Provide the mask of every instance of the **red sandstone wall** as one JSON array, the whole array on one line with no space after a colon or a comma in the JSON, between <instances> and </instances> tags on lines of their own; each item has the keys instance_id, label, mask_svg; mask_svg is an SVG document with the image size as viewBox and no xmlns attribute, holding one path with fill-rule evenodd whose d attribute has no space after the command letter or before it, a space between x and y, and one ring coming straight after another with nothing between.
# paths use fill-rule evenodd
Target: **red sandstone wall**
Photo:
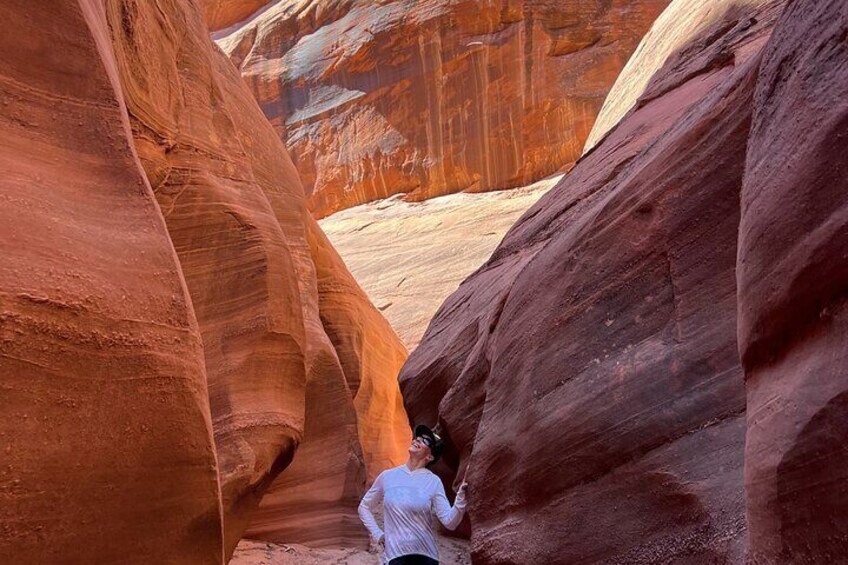
<instances>
[{"instance_id":1,"label":"red sandstone wall","mask_svg":"<svg viewBox=\"0 0 848 565\"><path fill-rule=\"evenodd\" d=\"M571 172L516 223L491 258L446 301L401 373L401 384L410 417L439 424L452 441L457 476L466 472L471 489L472 544L476 563L741 563L745 554L745 499L743 481L746 396L737 350L736 254L747 146L762 51L783 6L782 2L694 2L683 0L672 3L663 41L679 40L680 47L669 52L661 45L643 44L637 57L662 59L632 67L654 72L629 112ZM703 18L676 18L698 9ZM633 96L632 90L615 91L610 96Z\"/></svg>"},{"instance_id":2,"label":"red sandstone wall","mask_svg":"<svg viewBox=\"0 0 848 565\"><path fill-rule=\"evenodd\" d=\"M754 564L839 563L848 553L848 454L845 441L848 422L848 316L845 309L848 284L848 216L845 211L848 192L848 5L838 0L806 1L790 2L766 50L757 88L743 193L737 269L739 284L739 349L745 367L748 414L745 473L750 560Z\"/></svg>"},{"instance_id":3,"label":"red sandstone wall","mask_svg":"<svg viewBox=\"0 0 848 565\"><path fill-rule=\"evenodd\" d=\"M0 265L0 499L0 562L21 564L64 563L223 563L220 499L201 336L177 256L145 173L136 156L101 4L93 1L49 3L6 0L0 3L2 57L0 61L0 224L3 261Z\"/></svg>"}]
</instances>

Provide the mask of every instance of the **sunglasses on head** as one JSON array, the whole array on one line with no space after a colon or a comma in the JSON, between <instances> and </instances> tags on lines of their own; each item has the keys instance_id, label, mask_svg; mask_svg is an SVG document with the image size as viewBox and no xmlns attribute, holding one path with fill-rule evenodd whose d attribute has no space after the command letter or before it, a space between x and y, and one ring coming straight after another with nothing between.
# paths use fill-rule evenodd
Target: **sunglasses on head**
<instances>
[{"instance_id":1,"label":"sunglasses on head","mask_svg":"<svg viewBox=\"0 0 848 565\"><path fill-rule=\"evenodd\" d=\"M418 436L416 439L420 441L426 445L430 448L434 447L430 438L426 436Z\"/></svg>"}]
</instances>

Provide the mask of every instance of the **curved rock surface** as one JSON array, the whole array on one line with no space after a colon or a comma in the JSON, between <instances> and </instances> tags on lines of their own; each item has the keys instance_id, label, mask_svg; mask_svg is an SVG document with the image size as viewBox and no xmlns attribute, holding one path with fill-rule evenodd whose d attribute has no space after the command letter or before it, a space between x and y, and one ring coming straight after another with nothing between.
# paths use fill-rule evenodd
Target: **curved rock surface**
<instances>
[{"instance_id":1,"label":"curved rock surface","mask_svg":"<svg viewBox=\"0 0 848 565\"><path fill-rule=\"evenodd\" d=\"M848 555L848 454L845 443L848 421L848 313L845 296L848 289L848 41L848 4L838 0L790 2L766 52L758 84L742 202L738 263L740 351L747 377L748 419L745 468L751 564L837 563Z\"/></svg>"},{"instance_id":2,"label":"curved rock surface","mask_svg":"<svg viewBox=\"0 0 848 565\"><path fill-rule=\"evenodd\" d=\"M275 514L267 533L294 525L285 541L320 543L365 542L365 532L349 519L367 479L403 458L409 432L395 377L407 354L395 334L363 294L329 245L320 244L321 233L308 211L299 178L283 146L227 58L211 45L201 15L178 0L165 0L159 4L175 21L163 21L152 7L142 10L130 2L115 3L116 46L138 150L154 189L182 265L203 336L214 430L218 449L225 519L226 549L230 553L247 526L270 481L290 460L299 442L297 462L274 489L299 503ZM168 86L150 91L150 83Z\"/></svg>"},{"instance_id":3,"label":"curved rock surface","mask_svg":"<svg viewBox=\"0 0 848 565\"><path fill-rule=\"evenodd\" d=\"M307 235L316 266L320 319L334 349L316 353L315 374L310 376L307 398L305 440L291 466L271 485L253 516L246 537L281 543L305 543L314 547L337 546L366 548L369 542L357 515L357 507L367 480L369 485L381 471L404 461L411 434L396 379L407 353L387 322L372 305L315 222L309 217ZM329 381L327 374L338 375L337 382Z\"/></svg>"},{"instance_id":4,"label":"curved rock surface","mask_svg":"<svg viewBox=\"0 0 848 565\"><path fill-rule=\"evenodd\" d=\"M269 0L199 0L203 8L206 21L210 30L214 31L223 29L237 24L247 19L267 4Z\"/></svg>"},{"instance_id":5,"label":"curved rock surface","mask_svg":"<svg viewBox=\"0 0 848 565\"><path fill-rule=\"evenodd\" d=\"M570 165L578 157L605 95L645 31L669 1L665 0L614 0L606 2L400 0L375 2L371 0L279 0L270 4L253 19L217 35L217 42L233 59L293 156L309 196L310 208L318 216L401 192L416 200L462 191L476 192L526 185Z\"/></svg>"},{"instance_id":6,"label":"curved rock surface","mask_svg":"<svg viewBox=\"0 0 848 565\"><path fill-rule=\"evenodd\" d=\"M681 46L658 65L637 62L633 68L657 68L629 114L511 229L490 260L463 283L443 305L401 373L401 385L412 420L438 422L452 446L445 460L471 484L472 547L479 563L579 563L740 562L744 559L745 519L743 468L746 398L737 350L736 244L745 154L761 53L783 2L712 0L697 7L712 24L679 30ZM669 5L667 20L686 22L693 3L683 0ZM636 57L662 59L647 40Z\"/></svg>"},{"instance_id":7,"label":"curved rock surface","mask_svg":"<svg viewBox=\"0 0 848 565\"><path fill-rule=\"evenodd\" d=\"M676 0L674 9L665 10L656 20L618 76L595 121L584 148L584 152L588 151L598 143L634 106L649 86L650 82L665 64L669 57L686 48L693 38L707 33L727 20L726 9L715 9L715 3L698 0ZM735 9L728 3L729 10Z\"/></svg>"},{"instance_id":8,"label":"curved rock surface","mask_svg":"<svg viewBox=\"0 0 848 565\"><path fill-rule=\"evenodd\" d=\"M165 0L159 4L172 18L164 21L153 6L120 1L107 4L114 43L137 150L161 208L184 273L203 339L209 394L219 461L227 544L231 549L237 543L275 465L278 472L290 460L303 431L308 344L318 341L329 347L318 320L317 293L308 286L315 275L304 234L304 213L297 176L291 164L273 152L274 135L263 136L262 117L226 60L208 44L201 15L176 0Z\"/></svg>"},{"instance_id":9,"label":"curved rock surface","mask_svg":"<svg viewBox=\"0 0 848 565\"><path fill-rule=\"evenodd\" d=\"M0 562L27 565L47 563L223 563L220 501L201 338L179 263L146 177L136 157L102 7L98 2L33 3L26 0L0 1L0 17L7 27L0 39L0 164L0 244L4 258L0 270L0 451Z\"/></svg>"},{"instance_id":10,"label":"curved rock surface","mask_svg":"<svg viewBox=\"0 0 848 565\"><path fill-rule=\"evenodd\" d=\"M3 295L3 386L14 392L14 402L1 420L8 465L3 474L2 549L14 563L221 563L238 543L262 496L300 448L291 475L303 477L298 489L303 505L277 517L279 523L300 523L298 542L365 541L365 529L351 527L350 513L370 477L402 458L410 435L395 376L407 353L395 334L357 286L309 214L301 183L284 147L228 59L212 43L198 5L181 1L89 0L63 3L61 30L32 3L1 0L0 10L16 27L0 68L4 135L0 153L11 172L2 182L9 237L2 239L11 261L0 273ZM44 45L59 45L55 55L45 56Z\"/></svg>"}]
</instances>

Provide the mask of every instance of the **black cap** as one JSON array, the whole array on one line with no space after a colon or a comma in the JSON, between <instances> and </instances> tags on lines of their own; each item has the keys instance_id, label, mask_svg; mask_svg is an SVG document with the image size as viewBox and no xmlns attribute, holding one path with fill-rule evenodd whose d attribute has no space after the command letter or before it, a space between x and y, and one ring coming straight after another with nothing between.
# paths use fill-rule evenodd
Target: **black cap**
<instances>
[{"instance_id":1,"label":"black cap","mask_svg":"<svg viewBox=\"0 0 848 565\"><path fill-rule=\"evenodd\" d=\"M438 461L442 454L444 446L443 442L440 436L434 432L431 428L423 424L418 424L414 430L414 438L423 437L428 439L428 440L431 453L434 459L428 465L428 466Z\"/></svg>"}]
</instances>

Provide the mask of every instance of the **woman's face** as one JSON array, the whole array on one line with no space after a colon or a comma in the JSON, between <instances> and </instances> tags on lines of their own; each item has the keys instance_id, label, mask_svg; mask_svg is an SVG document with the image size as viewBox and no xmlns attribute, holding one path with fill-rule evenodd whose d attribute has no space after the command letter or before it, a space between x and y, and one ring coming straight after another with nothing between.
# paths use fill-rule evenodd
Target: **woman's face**
<instances>
[{"instance_id":1,"label":"woman's face","mask_svg":"<svg viewBox=\"0 0 848 565\"><path fill-rule=\"evenodd\" d=\"M427 443L427 439L422 437L417 437L413 439L413 440L408 450L409 454L416 457L420 457L425 458L431 456L430 448Z\"/></svg>"}]
</instances>

